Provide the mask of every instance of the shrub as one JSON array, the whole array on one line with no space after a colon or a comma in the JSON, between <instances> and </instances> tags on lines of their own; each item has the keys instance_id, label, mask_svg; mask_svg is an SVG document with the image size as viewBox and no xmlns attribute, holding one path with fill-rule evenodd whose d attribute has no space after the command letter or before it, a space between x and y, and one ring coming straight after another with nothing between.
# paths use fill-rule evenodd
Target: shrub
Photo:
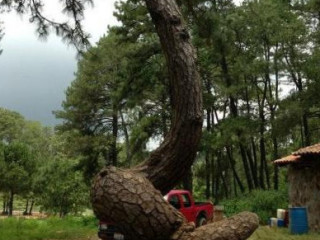
<instances>
[{"instance_id":1,"label":"shrub","mask_svg":"<svg viewBox=\"0 0 320 240\"><path fill-rule=\"evenodd\" d=\"M222 201L221 203L224 207L225 214L228 216L238 213L242 211L250 211L255 213L259 216L261 224L267 224L269 218L276 215L276 210L279 208L287 208L288 204L288 194L286 189L277 191L273 190L262 191L264 190L257 190L250 193L244 196L232 199Z\"/></svg>"}]
</instances>

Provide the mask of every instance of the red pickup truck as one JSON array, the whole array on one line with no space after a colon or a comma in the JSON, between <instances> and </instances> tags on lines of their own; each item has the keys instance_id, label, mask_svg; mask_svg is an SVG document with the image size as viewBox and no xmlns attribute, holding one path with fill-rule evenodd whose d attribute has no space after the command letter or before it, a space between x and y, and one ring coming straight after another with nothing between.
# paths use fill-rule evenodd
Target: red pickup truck
<instances>
[{"instance_id":1,"label":"red pickup truck","mask_svg":"<svg viewBox=\"0 0 320 240\"><path fill-rule=\"evenodd\" d=\"M213 204L209 202L204 203L200 202L195 202L192 196L189 191L185 190L171 190L168 194L163 197L173 206L177 209L184 215L188 222L194 222L197 227L204 225L213 218L214 208ZM126 240L125 236L120 232L114 224L112 224L100 221L99 224L99 229L98 236L103 240Z\"/></svg>"}]
</instances>

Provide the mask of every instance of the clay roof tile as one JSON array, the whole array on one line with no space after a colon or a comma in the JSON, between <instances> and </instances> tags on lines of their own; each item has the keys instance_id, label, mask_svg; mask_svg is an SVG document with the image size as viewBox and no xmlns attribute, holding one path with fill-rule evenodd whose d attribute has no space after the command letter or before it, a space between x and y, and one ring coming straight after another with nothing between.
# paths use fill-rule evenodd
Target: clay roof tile
<instances>
[{"instance_id":1,"label":"clay roof tile","mask_svg":"<svg viewBox=\"0 0 320 240\"><path fill-rule=\"evenodd\" d=\"M293 155L320 155L320 143L317 144L303 148L300 149L293 153Z\"/></svg>"},{"instance_id":2,"label":"clay roof tile","mask_svg":"<svg viewBox=\"0 0 320 240\"><path fill-rule=\"evenodd\" d=\"M302 148L292 153L293 154L280 159L274 161L274 164L281 166L284 166L293 163L302 163L310 160L312 156L320 156L320 143L314 145Z\"/></svg>"},{"instance_id":3,"label":"clay roof tile","mask_svg":"<svg viewBox=\"0 0 320 240\"><path fill-rule=\"evenodd\" d=\"M274 164L281 166L287 165L292 163L296 163L300 162L301 158L301 156L297 155L290 155L285 157L284 157L280 159L274 161Z\"/></svg>"}]
</instances>

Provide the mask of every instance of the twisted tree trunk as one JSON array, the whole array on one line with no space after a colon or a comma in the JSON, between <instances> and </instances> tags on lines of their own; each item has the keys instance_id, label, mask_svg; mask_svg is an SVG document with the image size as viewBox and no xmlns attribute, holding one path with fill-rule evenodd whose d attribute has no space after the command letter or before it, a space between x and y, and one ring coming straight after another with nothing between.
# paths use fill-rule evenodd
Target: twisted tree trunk
<instances>
[{"instance_id":1,"label":"twisted tree trunk","mask_svg":"<svg viewBox=\"0 0 320 240\"><path fill-rule=\"evenodd\" d=\"M146 0L146 3L158 33L164 54L169 67L170 86L172 90L173 117L171 129L161 145L158 149L154 151L148 160L133 170L142 173L151 181L153 185L163 193L167 192L175 186L177 182L185 176L193 163L201 136L202 126L202 99L200 79L196 65L196 56L195 51L190 41L190 37L175 1L171 0L162 0L158 1L150 0Z\"/></svg>"},{"instance_id":2,"label":"twisted tree trunk","mask_svg":"<svg viewBox=\"0 0 320 240\"><path fill-rule=\"evenodd\" d=\"M174 114L171 128L160 147L151 154L150 158L137 167L127 170L123 170L112 167L103 169L95 178L92 190L92 202L94 211L98 219L115 222L128 239L146 240L193 239L246 239L256 229L258 222L256 215L248 213L243 214L227 220L202 227L195 230L194 224L189 224L179 212L163 199L162 195L175 186L188 172L195 158L202 131L202 103L201 86L196 64L196 54L191 42L180 12L174 0L146 0L146 4L157 30L169 68L170 82L173 94L173 104Z\"/></svg>"}]
</instances>

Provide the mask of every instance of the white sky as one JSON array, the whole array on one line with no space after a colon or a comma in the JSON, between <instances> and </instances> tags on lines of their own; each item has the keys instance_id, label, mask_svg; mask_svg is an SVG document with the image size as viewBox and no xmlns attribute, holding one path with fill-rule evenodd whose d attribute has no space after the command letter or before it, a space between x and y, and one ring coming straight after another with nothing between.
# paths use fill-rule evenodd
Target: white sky
<instances>
[{"instance_id":1,"label":"white sky","mask_svg":"<svg viewBox=\"0 0 320 240\"><path fill-rule=\"evenodd\" d=\"M76 66L77 62L75 49L71 46L66 46L61 40L53 34L49 37L47 41L39 41L35 33L35 26L29 23L27 15L22 17L12 12L10 14L0 14L0 20L4 22L5 31L5 35L0 44L4 52L0 56L0 106L17 111L24 115L27 119L40 121L47 125L52 125L56 123L51 112L60 108L62 101L65 97L64 91L74 78L73 74L76 70ZM108 25L114 25L117 23L113 15L115 0L95 0L95 4L94 8L88 7L85 14L84 29L92 35L91 43L95 43L102 36L106 33ZM54 17L58 20L60 9L58 0L44 0L44 3L48 6L45 10L46 15Z\"/></svg>"}]
</instances>

